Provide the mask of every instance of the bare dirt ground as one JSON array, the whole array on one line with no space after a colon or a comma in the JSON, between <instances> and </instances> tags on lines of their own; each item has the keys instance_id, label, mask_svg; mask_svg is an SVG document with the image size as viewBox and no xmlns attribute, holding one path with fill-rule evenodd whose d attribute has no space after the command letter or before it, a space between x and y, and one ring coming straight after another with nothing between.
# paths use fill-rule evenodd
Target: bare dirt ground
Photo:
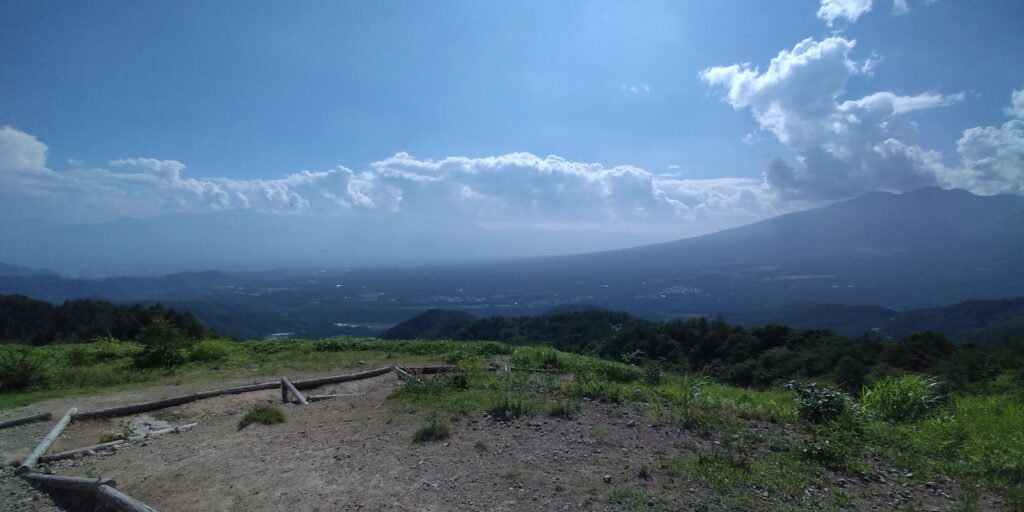
<instances>
[{"instance_id":1,"label":"bare dirt ground","mask_svg":"<svg viewBox=\"0 0 1024 512\"><path fill-rule=\"evenodd\" d=\"M578 416L570 420L538 416L506 424L479 414L453 423L451 438L441 442L412 444L413 433L426 422L419 413L399 413L387 396L399 382L393 372L371 379L326 386L308 393L366 393L307 405L283 405L288 421L274 426L252 425L240 431L236 427L242 415L256 404L280 402L280 391L274 390L219 397L150 413L174 424L199 423L197 430L157 438L113 452L43 466L39 469L67 476L99 476L116 479L118 488L161 511L322 511L347 510L431 511L452 510L624 510L638 506L628 498L639 496L639 507L655 510L722 510L711 489L697 482L680 482L658 469L665 458L715 449L721 440L700 437L676 425L656 425L627 407L587 402ZM851 481L823 470L820 483L805 489L807 509L834 509L829 490L841 488L856 497L849 510L954 510L957 490L942 482L928 488L914 487L900 474ZM47 409L58 415L72 402L85 409L249 382L239 382L154 388L99 397L50 401L4 415L13 417ZM57 511L49 497L35 491L5 468L0 477L0 509L16 511ZM73 422L50 453L97 443L100 434L116 432L127 418ZM23 457L52 425L46 422L0 431L0 453L6 458ZM980 510L1000 509L996 498L985 496ZM764 511L781 508L764 492Z\"/></svg>"}]
</instances>

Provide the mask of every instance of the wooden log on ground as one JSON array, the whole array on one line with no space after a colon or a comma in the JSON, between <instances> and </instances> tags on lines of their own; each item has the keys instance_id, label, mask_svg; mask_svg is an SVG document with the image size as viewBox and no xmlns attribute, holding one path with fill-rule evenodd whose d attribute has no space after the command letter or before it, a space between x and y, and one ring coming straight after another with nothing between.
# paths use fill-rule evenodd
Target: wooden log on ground
<instances>
[{"instance_id":1,"label":"wooden log on ground","mask_svg":"<svg viewBox=\"0 0 1024 512\"><path fill-rule=\"evenodd\" d=\"M77 409L72 406L62 418L51 430L22 464L16 469L15 474L20 475L29 472L35 465L40 457L45 454L52 444L70 422Z\"/></svg>"},{"instance_id":2,"label":"wooden log on ground","mask_svg":"<svg viewBox=\"0 0 1024 512\"><path fill-rule=\"evenodd\" d=\"M282 376L281 381L282 389L286 389L301 404L308 404L308 402L303 394L286 378ZM287 397L287 393L283 393L284 403L288 403Z\"/></svg>"},{"instance_id":3,"label":"wooden log on ground","mask_svg":"<svg viewBox=\"0 0 1024 512\"><path fill-rule=\"evenodd\" d=\"M130 443L138 442L171 433L179 433L194 429L198 426L198 423L192 423L150 432L148 435L107 442L48 455L44 455L39 458L39 463L46 463L69 459L87 455L95 454L96 452L114 448L118 446Z\"/></svg>"},{"instance_id":4,"label":"wooden log on ground","mask_svg":"<svg viewBox=\"0 0 1024 512\"><path fill-rule=\"evenodd\" d=\"M126 444L128 441L124 439L103 443L48 455L44 455L39 458L39 463L47 463L74 458L94 453L98 451L109 449L121 445Z\"/></svg>"},{"instance_id":5,"label":"wooden log on ground","mask_svg":"<svg viewBox=\"0 0 1024 512\"><path fill-rule=\"evenodd\" d=\"M155 510L132 497L121 492L109 485L101 485L96 488L96 496L105 503L123 512L156 512Z\"/></svg>"},{"instance_id":6,"label":"wooden log on ground","mask_svg":"<svg viewBox=\"0 0 1024 512\"><path fill-rule=\"evenodd\" d=\"M355 396L361 396L367 393L351 393L349 394L334 394L312 395L306 395L306 399L310 402L314 402L332 399L337 398Z\"/></svg>"},{"instance_id":7,"label":"wooden log on ground","mask_svg":"<svg viewBox=\"0 0 1024 512\"><path fill-rule=\"evenodd\" d=\"M40 421L46 421L52 418L52 413L43 413L39 414L0 422L0 429L4 429L17 426Z\"/></svg>"},{"instance_id":8,"label":"wooden log on ground","mask_svg":"<svg viewBox=\"0 0 1024 512\"><path fill-rule=\"evenodd\" d=\"M198 400L224 395L274 389L280 386L279 382L264 383L202 392L154 401L83 412L74 415L74 419L88 419L123 416L156 410L183 404ZM329 384L371 378L391 371L391 366L357 373L311 379L292 382L297 389L307 389Z\"/></svg>"},{"instance_id":9,"label":"wooden log on ground","mask_svg":"<svg viewBox=\"0 0 1024 512\"><path fill-rule=\"evenodd\" d=\"M96 488L102 485L114 486L115 482L111 479L97 478L68 477L64 476L30 473L21 474L21 478L33 484L54 488L81 491L95 492Z\"/></svg>"},{"instance_id":10,"label":"wooden log on ground","mask_svg":"<svg viewBox=\"0 0 1024 512\"><path fill-rule=\"evenodd\" d=\"M271 382L238 387L214 390L147 402L90 411L76 414L74 419L87 419L122 416L151 411L183 404L202 399L231 394L236 394L277 388L280 384L276 382Z\"/></svg>"},{"instance_id":11,"label":"wooden log on ground","mask_svg":"<svg viewBox=\"0 0 1024 512\"><path fill-rule=\"evenodd\" d=\"M325 385L350 381L366 379L382 375L391 371L392 367L388 366L380 368L352 374L325 377L294 381L293 384L298 389L309 389Z\"/></svg>"}]
</instances>

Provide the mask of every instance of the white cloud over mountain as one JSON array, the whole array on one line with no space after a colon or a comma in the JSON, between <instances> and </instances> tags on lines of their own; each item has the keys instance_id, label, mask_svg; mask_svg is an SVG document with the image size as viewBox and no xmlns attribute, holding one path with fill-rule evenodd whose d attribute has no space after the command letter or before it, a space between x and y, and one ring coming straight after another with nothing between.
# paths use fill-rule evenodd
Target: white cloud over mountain
<instances>
[{"instance_id":1,"label":"white cloud over mountain","mask_svg":"<svg viewBox=\"0 0 1024 512\"><path fill-rule=\"evenodd\" d=\"M842 99L848 82L852 77L869 73L872 61L856 61L850 56L857 42L833 35L820 41L809 38L778 54L764 71L745 63L708 68L699 75L705 82L724 91L724 100L736 110L749 110L761 128L795 151L797 164L793 166L781 160L776 161L765 173L765 186L785 197L835 199L879 189L901 191L928 186L961 187L980 193L1021 192L1020 121L1011 121L1000 127L970 128L959 142L961 165L946 167L941 153L922 148L911 142L917 125L904 117L909 113L942 107L965 99L963 93L945 94L927 92L906 96L883 90L857 99ZM1007 109L1016 115L1017 106ZM1013 104L1019 103L1015 92Z\"/></svg>"}]
</instances>

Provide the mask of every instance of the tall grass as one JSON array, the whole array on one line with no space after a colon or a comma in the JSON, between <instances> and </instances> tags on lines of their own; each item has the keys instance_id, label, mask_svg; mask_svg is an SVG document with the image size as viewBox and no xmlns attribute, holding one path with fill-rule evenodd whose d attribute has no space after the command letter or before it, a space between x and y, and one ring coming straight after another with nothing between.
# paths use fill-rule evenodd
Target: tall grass
<instances>
[{"instance_id":1,"label":"tall grass","mask_svg":"<svg viewBox=\"0 0 1024 512\"><path fill-rule=\"evenodd\" d=\"M887 377L870 387L863 387L860 398L862 407L867 414L884 421L897 422L916 420L925 417L935 410L936 406L941 402L937 392L938 383L935 379L916 374L909 374L898 377Z\"/></svg>"}]
</instances>

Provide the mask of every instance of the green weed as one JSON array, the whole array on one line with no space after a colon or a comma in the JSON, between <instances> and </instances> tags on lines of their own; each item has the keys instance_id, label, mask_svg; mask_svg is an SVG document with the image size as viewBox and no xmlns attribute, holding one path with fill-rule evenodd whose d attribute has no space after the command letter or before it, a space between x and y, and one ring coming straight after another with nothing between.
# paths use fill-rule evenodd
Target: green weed
<instances>
[{"instance_id":1,"label":"green weed","mask_svg":"<svg viewBox=\"0 0 1024 512\"><path fill-rule=\"evenodd\" d=\"M251 410L243 416L238 425L238 430L241 430L251 424L256 423L267 425L277 424L285 422L286 418L284 413L279 407L268 405L260 405Z\"/></svg>"}]
</instances>

